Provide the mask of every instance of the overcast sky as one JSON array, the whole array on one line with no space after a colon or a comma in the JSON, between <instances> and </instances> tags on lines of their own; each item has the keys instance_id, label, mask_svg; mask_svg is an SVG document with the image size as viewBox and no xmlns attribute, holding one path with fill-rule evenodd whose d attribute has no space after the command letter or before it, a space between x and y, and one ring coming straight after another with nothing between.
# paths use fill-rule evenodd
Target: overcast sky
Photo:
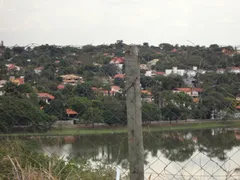
<instances>
[{"instance_id":1,"label":"overcast sky","mask_svg":"<svg viewBox=\"0 0 240 180\"><path fill-rule=\"evenodd\" d=\"M181 44L190 45L189 40L196 44L203 45L209 45L215 43L222 45L240 45L240 14L239 10L240 4L240 0L0 0L0 39L4 41L6 46L19 45L26 45L30 43L45 44L71 45L100 44L108 44L120 39L127 43L141 44L147 42L152 45L157 45L164 42L168 42L174 44Z\"/></svg>"}]
</instances>

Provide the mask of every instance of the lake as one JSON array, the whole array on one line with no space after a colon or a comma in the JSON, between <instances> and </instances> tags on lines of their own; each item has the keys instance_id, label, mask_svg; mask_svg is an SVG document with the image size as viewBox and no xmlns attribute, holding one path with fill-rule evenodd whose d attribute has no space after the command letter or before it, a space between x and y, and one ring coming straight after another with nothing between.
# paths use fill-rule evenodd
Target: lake
<instances>
[{"instance_id":1,"label":"lake","mask_svg":"<svg viewBox=\"0 0 240 180\"><path fill-rule=\"evenodd\" d=\"M211 129L209 130L185 131L173 132L175 131L157 132L152 133L148 132L144 133L145 165L145 178L148 179L151 175L151 180L154 179L240 179L240 130L236 129ZM128 172L128 163L127 159L128 155L128 141L127 134L105 134L103 135L92 135L56 137L41 138L41 146L44 153L50 155L55 154L67 160L72 159L76 159L80 161L87 160L93 165L100 164L108 165L116 167L118 165L121 170L121 175L126 175Z\"/></svg>"}]
</instances>

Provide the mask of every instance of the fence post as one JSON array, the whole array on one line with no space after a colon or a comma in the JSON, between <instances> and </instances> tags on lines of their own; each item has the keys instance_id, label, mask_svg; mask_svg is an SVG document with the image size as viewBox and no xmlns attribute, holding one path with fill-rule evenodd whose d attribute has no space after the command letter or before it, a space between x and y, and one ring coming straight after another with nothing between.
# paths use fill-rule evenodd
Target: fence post
<instances>
[{"instance_id":1,"label":"fence post","mask_svg":"<svg viewBox=\"0 0 240 180\"><path fill-rule=\"evenodd\" d=\"M128 149L130 168L130 180L144 180L144 150L143 146L142 123L141 97L140 86L140 65L138 57L138 48L135 46L126 47L125 60L126 85L126 90L125 88L126 94L127 115L128 129Z\"/></svg>"}]
</instances>

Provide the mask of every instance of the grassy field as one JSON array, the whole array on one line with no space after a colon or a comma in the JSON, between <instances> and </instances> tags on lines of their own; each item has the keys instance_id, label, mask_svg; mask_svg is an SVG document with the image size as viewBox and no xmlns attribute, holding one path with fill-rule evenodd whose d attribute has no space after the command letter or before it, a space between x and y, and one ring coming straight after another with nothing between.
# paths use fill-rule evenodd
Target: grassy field
<instances>
[{"instance_id":1,"label":"grassy field","mask_svg":"<svg viewBox=\"0 0 240 180\"><path fill-rule=\"evenodd\" d=\"M105 127L107 128L87 128L89 129L83 128L55 128L45 133L20 133L4 134L0 134L0 136L55 136L74 135L83 135L100 134L104 134L123 133L127 133L127 128L125 127L115 127L109 128ZM158 132L162 131L183 130L191 130L215 128L222 128L226 127L228 128L232 127L233 128L240 128L240 121L227 121L225 122L199 122L183 124L184 123L178 124L169 124L154 126L147 127L143 127L143 131L146 132Z\"/></svg>"}]
</instances>

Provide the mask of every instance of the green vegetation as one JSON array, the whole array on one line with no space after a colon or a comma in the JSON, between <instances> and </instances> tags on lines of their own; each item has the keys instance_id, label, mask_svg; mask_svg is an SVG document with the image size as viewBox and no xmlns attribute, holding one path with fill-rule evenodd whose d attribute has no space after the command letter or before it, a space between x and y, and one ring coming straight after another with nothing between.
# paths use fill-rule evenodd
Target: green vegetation
<instances>
[{"instance_id":1,"label":"green vegetation","mask_svg":"<svg viewBox=\"0 0 240 180\"><path fill-rule=\"evenodd\" d=\"M32 141L12 140L8 140L4 139L6 140L1 140L0 155L0 179L4 180L13 179L21 179L30 180L34 179L39 180L45 179L54 180L75 180L79 179L90 180L110 180L114 179L115 175L115 170L109 167L105 166L100 166L95 169L94 170L86 160L86 162L82 161L80 162L74 159L67 162L53 155L50 157L43 154L37 150L39 143Z\"/></svg>"},{"instance_id":2,"label":"green vegetation","mask_svg":"<svg viewBox=\"0 0 240 180\"><path fill-rule=\"evenodd\" d=\"M0 98L0 113L1 117L0 126L0 133L9 133L14 132L14 128L19 125L24 126L24 132L46 132L56 120L67 120L74 117L66 113L66 109L70 109L78 113L75 118L79 123L92 124L93 128L95 123L104 123L110 125L126 125L125 84L125 78L113 78L117 74L124 74L124 55L123 40L118 40L117 42L109 45L97 45L99 46L87 45L80 48L67 46L61 47L47 44L35 47L1 47L0 64L0 80L6 80L7 84L0 85L0 90L3 94ZM198 119L200 120L213 118L223 120L234 119L236 113L239 112L236 108L239 104L239 100L235 98L239 95L240 79L240 73L232 73L229 68L240 66L240 55L231 46L221 47L215 44L208 47L202 46L187 46L173 45L166 43L161 43L158 47L152 46L145 42L139 46L139 53L140 63L146 65L147 69L141 69L141 89L150 93L141 95L144 101L142 114L144 123L163 120L170 121L175 120ZM167 69L171 69L176 66L180 69L191 70L195 66L199 69L193 77L189 78L186 73L182 76L175 74L164 76L160 74L150 77L145 75L146 70L164 71ZM197 88L204 89L196 95L190 95L185 92L177 93L172 93L175 88L188 88L192 89ZM38 93L47 93L55 97L48 101L38 96ZM68 74L74 74L76 78L64 80L62 76ZM225 73L219 73L215 71L219 68L225 68ZM149 66L149 62L154 59L158 59L157 63ZM20 83L19 78L24 75L24 82ZM119 90L113 88L117 86ZM204 70L205 74L200 72ZM16 77L11 80L12 76Z\"/></svg>"},{"instance_id":3,"label":"green vegetation","mask_svg":"<svg viewBox=\"0 0 240 180\"><path fill-rule=\"evenodd\" d=\"M95 128L90 129L82 128L66 128L62 127L64 128L56 128L52 129L47 132L43 133L20 133L2 134L1 136L5 137L10 136L50 136L77 135L82 135L101 134L110 134L127 133L127 128L125 127L119 127L113 128L115 127L107 128ZM174 124L176 123L154 126L143 127L143 132L156 132L167 131L184 130L188 129L189 130L201 129L222 128L229 128L231 127L236 128L240 127L240 122L238 121L229 121L225 122L221 121L207 122L202 121L202 122L183 124L185 123Z\"/></svg>"}]
</instances>

